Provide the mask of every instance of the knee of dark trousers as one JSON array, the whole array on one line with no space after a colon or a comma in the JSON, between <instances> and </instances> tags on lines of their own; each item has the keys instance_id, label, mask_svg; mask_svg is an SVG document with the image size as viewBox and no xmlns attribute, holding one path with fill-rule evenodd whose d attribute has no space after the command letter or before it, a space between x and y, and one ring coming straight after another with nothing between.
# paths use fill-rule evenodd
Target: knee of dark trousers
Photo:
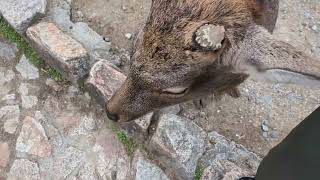
<instances>
[{"instance_id":1,"label":"knee of dark trousers","mask_svg":"<svg viewBox=\"0 0 320 180\"><path fill-rule=\"evenodd\" d=\"M314 179L312 180L320 179L320 108L319 108L309 116L295 128L291 132L280 144L273 148L263 160L259 167L256 177L256 180L305 180Z\"/></svg>"}]
</instances>

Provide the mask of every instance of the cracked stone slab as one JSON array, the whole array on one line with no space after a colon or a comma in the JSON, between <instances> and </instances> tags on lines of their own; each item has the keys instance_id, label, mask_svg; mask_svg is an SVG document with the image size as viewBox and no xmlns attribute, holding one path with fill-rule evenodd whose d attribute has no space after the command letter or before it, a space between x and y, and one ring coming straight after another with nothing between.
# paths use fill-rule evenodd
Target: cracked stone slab
<instances>
[{"instance_id":1,"label":"cracked stone slab","mask_svg":"<svg viewBox=\"0 0 320 180\"><path fill-rule=\"evenodd\" d=\"M45 15L47 5L47 1L45 0L3 0L1 1L0 2L0 13L16 31L20 33L20 34L24 34L26 30L31 24L33 22L40 17Z\"/></svg>"},{"instance_id":2,"label":"cracked stone slab","mask_svg":"<svg viewBox=\"0 0 320 180\"><path fill-rule=\"evenodd\" d=\"M161 163L171 168L167 170L167 174L171 174L170 176L180 179L193 179L194 174L196 169L197 163L199 159L202 155L205 150L206 143L205 145L206 134L203 130L190 120L178 116L173 114L165 114L160 116L159 123L156 131L152 138L150 143L151 149L159 158Z\"/></svg>"},{"instance_id":3,"label":"cracked stone slab","mask_svg":"<svg viewBox=\"0 0 320 180\"><path fill-rule=\"evenodd\" d=\"M118 88L119 89L123 82L125 81L126 77L125 75L118 71L114 68L112 66L109 62L105 61L100 61L96 63L95 63L91 70L88 78L86 82L86 86L89 92L97 101L104 109L106 103L111 97L115 92Z\"/></svg>"},{"instance_id":4,"label":"cracked stone slab","mask_svg":"<svg viewBox=\"0 0 320 180\"><path fill-rule=\"evenodd\" d=\"M31 117L27 117L24 119L22 128L19 136L16 143L16 150L19 152L25 153L38 156L39 157L47 157L51 155L52 148L45 133L44 129L41 124Z\"/></svg>"},{"instance_id":5,"label":"cracked stone slab","mask_svg":"<svg viewBox=\"0 0 320 180\"><path fill-rule=\"evenodd\" d=\"M19 159L15 160L12 166L8 175L8 180L25 179L36 180L40 180L40 177L38 164L37 164L26 159Z\"/></svg>"},{"instance_id":6,"label":"cracked stone slab","mask_svg":"<svg viewBox=\"0 0 320 180\"><path fill-rule=\"evenodd\" d=\"M88 73L89 69L88 58L89 60L88 54L86 50L81 44L65 33L58 28L55 24L47 22L42 22L31 27L27 31L27 36L31 41L34 46L46 62L48 64L57 69L66 78L74 83L76 83L83 79Z\"/></svg>"},{"instance_id":7,"label":"cracked stone slab","mask_svg":"<svg viewBox=\"0 0 320 180\"><path fill-rule=\"evenodd\" d=\"M208 142L209 142L207 150L199 161L202 167L207 167L205 173L208 178L202 179L205 180L210 179L214 179L218 177L226 177L230 176L230 178L234 178L242 176L250 176L254 175L260 163L261 159L255 154L247 150L245 147L227 139L223 136L214 131L208 134ZM229 178L225 178L226 180Z\"/></svg>"},{"instance_id":8,"label":"cracked stone slab","mask_svg":"<svg viewBox=\"0 0 320 180\"><path fill-rule=\"evenodd\" d=\"M151 160L146 159L139 149L135 154L132 163L133 161L132 175L133 179L138 180L169 180L169 179L165 173L163 172L161 168L160 168L155 164L151 162L149 161Z\"/></svg>"},{"instance_id":9,"label":"cracked stone slab","mask_svg":"<svg viewBox=\"0 0 320 180\"><path fill-rule=\"evenodd\" d=\"M23 55L20 60L18 64L16 65L16 69L21 75L24 79L32 80L40 78L39 77L39 70L33 65L29 62L25 56L26 55Z\"/></svg>"}]
</instances>

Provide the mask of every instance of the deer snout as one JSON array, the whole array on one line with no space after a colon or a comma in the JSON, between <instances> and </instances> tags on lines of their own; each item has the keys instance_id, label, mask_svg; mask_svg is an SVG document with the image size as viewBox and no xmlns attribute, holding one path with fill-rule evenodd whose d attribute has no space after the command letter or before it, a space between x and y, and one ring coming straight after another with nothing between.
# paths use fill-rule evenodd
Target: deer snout
<instances>
[{"instance_id":1,"label":"deer snout","mask_svg":"<svg viewBox=\"0 0 320 180\"><path fill-rule=\"evenodd\" d=\"M106 111L107 117L111 120L115 122L117 122L119 120L119 116L116 114L111 113L108 109L107 107Z\"/></svg>"},{"instance_id":2,"label":"deer snout","mask_svg":"<svg viewBox=\"0 0 320 180\"><path fill-rule=\"evenodd\" d=\"M141 101L140 103L137 102L137 98L139 99L140 95L138 91L134 88L133 87L131 82L128 78L123 84L115 93L111 98L106 105L106 113L109 119L116 122L125 122L133 120L138 117L139 117L142 112L141 111L139 104L141 105Z\"/></svg>"}]
</instances>

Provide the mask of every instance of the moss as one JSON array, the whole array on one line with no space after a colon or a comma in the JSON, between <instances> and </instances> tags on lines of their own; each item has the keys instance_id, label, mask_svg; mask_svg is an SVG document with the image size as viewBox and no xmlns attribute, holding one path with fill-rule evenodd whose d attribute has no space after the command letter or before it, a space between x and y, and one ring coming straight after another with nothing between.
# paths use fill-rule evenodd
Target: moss
<instances>
[{"instance_id":1,"label":"moss","mask_svg":"<svg viewBox=\"0 0 320 180\"><path fill-rule=\"evenodd\" d=\"M12 43L15 43L20 52L20 53L25 54L25 55L30 62L38 68L40 69L44 69L44 72L48 72L46 73L53 79L57 81L66 81L66 80L62 78L61 74L53 68L49 68L45 69L45 65L43 60L37 53L28 43L27 41L20 36L20 34L15 31L5 20L1 15L0 18L0 36L5 39Z\"/></svg>"},{"instance_id":2,"label":"moss","mask_svg":"<svg viewBox=\"0 0 320 180\"><path fill-rule=\"evenodd\" d=\"M195 173L194 180L200 180L203 174L204 170L204 168L200 166L197 166Z\"/></svg>"},{"instance_id":3,"label":"moss","mask_svg":"<svg viewBox=\"0 0 320 180\"><path fill-rule=\"evenodd\" d=\"M127 152L128 156L132 158L133 156L133 154L135 150L136 145L135 144L132 140L127 137L125 133L121 132L117 132L117 134L116 134L118 139L124 146Z\"/></svg>"}]
</instances>

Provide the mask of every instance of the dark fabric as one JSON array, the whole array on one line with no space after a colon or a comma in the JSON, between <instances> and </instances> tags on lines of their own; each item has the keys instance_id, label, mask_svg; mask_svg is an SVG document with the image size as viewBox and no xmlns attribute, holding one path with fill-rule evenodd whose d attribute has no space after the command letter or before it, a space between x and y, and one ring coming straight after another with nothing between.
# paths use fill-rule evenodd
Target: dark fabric
<instances>
[{"instance_id":1,"label":"dark fabric","mask_svg":"<svg viewBox=\"0 0 320 180\"><path fill-rule=\"evenodd\" d=\"M271 150L267 156L263 160L259 167L256 178L256 180L320 180L320 108L319 108L314 112L295 128L281 143Z\"/></svg>"}]
</instances>

